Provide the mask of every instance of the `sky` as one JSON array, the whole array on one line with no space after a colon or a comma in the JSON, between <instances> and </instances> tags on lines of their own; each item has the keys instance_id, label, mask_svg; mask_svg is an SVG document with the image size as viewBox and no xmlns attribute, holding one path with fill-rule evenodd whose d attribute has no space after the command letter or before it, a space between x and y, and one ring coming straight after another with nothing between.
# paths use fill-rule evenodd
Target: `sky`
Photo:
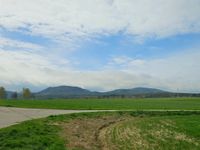
<instances>
[{"instance_id":1,"label":"sky","mask_svg":"<svg viewBox=\"0 0 200 150\"><path fill-rule=\"evenodd\" d=\"M149 87L158 88L165 90L177 92L200 92L200 0L126 0L52 0L0 0L0 86L4 86L7 90L15 90L19 91L24 87L29 87L32 91L37 91L50 86L57 86L62 85L77 86L91 90L102 91L107 91L120 88Z\"/></svg>"}]
</instances>

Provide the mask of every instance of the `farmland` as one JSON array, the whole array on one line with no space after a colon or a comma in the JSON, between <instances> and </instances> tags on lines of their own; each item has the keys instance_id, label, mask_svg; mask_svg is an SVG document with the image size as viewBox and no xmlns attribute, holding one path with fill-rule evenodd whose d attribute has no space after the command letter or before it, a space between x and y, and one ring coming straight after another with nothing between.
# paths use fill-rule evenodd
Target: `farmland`
<instances>
[{"instance_id":1,"label":"farmland","mask_svg":"<svg viewBox=\"0 0 200 150\"><path fill-rule=\"evenodd\" d=\"M35 150L39 149L44 150L56 150L99 150L103 149L112 150L136 150L141 149L145 150L154 149L170 149L174 150L181 149L189 149L196 150L200 149L200 98L141 98L139 99L117 98L115 99L63 99L41 100L0 100L0 106L30 108L43 108L77 110L117 110L113 112L104 112L82 113L71 114L65 115L51 116L44 118L27 121L5 128L0 129L0 150Z\"/></svg>"},{"instance_id":2,"label":"farmland","mask_svg":"<svg viewBox=\"0 0 200 150\"><path fill-rule=\"evenodd\" d=\"M62 109L89 110L95 110L93 109L100 110L200 110L200 98L142 98L138 99L124 98L99 99L92 98L88 99L63 99L41 100L0 100L0 106L16 107L29 108L43 108L58 109Z\"/></svg>"},{"instance_id":3,"label":"farmland","mask_svg":"<svg viewBox=\"0 0 200 150\"><path fill-rule=\"evenodd\" d=\"M169 112L145 112L132 111L128 112L112 112L86 113L55 116L51 116L47 118L23 122L23 123L6 128L0 130L0 149L2 150L33 149L56 149L60 150L71 149L92 150L105 149L122 149L127 150L142 149L146 150L147 149L191 149L196 150L200 148L200 116L199 112L183 112L179 111Z\"/></svg>"}]
</instances>

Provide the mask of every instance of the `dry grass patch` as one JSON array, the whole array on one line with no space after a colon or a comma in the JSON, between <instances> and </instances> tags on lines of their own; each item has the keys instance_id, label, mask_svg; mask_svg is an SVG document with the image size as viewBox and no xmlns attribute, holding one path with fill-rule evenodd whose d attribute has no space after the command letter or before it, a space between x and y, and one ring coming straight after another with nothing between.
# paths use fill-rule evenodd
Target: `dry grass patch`
<instances>
[{"instance_id":1,"label":"dry grass patch","mask_svg":"<svg viewBox=\"0 0 200 150\"><path fill-rule=\"evenodd\" d=\"M63 129L62 135L66 141L66 147L69 149L80 149L85 150L83 149L92 150L100 149L102 146L102 144L100 140L99 139L99 134L103 128L122 120L122 117L116 116L103 116L105 117L91 118L75 119L71 121L66 123L62 123L61 125Z\"/></svg>"},{"instance_id":2,"label":"dry grass patch","mask_svg":"<svg viewBox=\"0 0 200 150\"><path fill-rule=\"evenodd\" d=\"M62 127L62 131L61 135L65 141L65 146L70 150L119 150L152 150L156 149L161 150L166 149L170 149L174 150L179 149L191 149L198 150L200 145L200 141L198 137L189 134L179 127L182 124L177 124L176 120L182 118L169 117L166 118L161 116L155 117L149 116L145 116L135 117L129 114L111 114L109 115L105 115L94 117L80 117L72 119L67 122L61 122L60 125ZM191 130L190 126L187 125L183 127ZM183 124L185 121L183 119Z\"/></svg>"},{"instance_id":3,"label":"dry grass patch","mask_svg":"<svg viewBox=\"0 0 200 150\"><path fill-rule=\"evenodd\" d=\"M102 142L102 149L104 150L108 150L131 149L135 149L148 148L148 143L146 140L145 141L141 135L141 130L138 128L134 126L127 126L126 124L133 121L137 120L137 118L131 118L124 120L111 125L103 129L100 133L99 138Z\"/></svg>"}]
</instances>

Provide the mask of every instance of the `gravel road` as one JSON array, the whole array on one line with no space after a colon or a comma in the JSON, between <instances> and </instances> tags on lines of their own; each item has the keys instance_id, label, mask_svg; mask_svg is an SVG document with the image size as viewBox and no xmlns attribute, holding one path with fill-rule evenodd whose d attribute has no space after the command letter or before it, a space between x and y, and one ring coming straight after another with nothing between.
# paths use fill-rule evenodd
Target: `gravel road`
<instances>
[{"instance_id":1,"label":"gravel road","mask_svg":"<svg viewBox=\"0 0 200 150\"><path fill-rule=\"evenodd\" d=\"M24 121L33 119L46 117L51 115L68 114L72 113L89 112L95 112L98 110L64 110L46 109L35 109L23 108L5 107L0 107L0 128L1 128L16 124L21 122Z\"/></svg>"},{"instance_id":2,"label":"gravel road","mask_svg":"<svg viewBox=\"0 0 200 150\"><path fill-rule=\"evenodd\" d=\"M23 121L40 118L47 117L51 115L68 114L75 113L88 112L92 112L109 111L118 111L116 110L65 110L47 109L40 109L24 108L6 107L1 107L0 105L0 128L8 127L9 126L19 123ZM187 112L191 111L200 112L200 110L145 110L148 111L189 111ZM130 111L128 110L122 110L125 111ZM143 111L145 111L144 109Z\"/></svg>"}]
</instances>

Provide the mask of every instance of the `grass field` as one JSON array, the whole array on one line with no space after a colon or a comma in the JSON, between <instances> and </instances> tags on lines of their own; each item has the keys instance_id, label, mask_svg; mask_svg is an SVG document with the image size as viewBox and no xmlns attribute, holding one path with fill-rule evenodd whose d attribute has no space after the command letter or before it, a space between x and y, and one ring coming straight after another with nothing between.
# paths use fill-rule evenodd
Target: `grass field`
<instances>
[{"instance_id":1,"label":"grass field","mask_svg":"<svg viewBox=\"0 0 200 150\"><path fill-rule=\"evenodd\" d=\"M133 111L110 112L83 113L77 114L53 116L46 118L28 121L6 128L0 129L0 150L65 150L99 150L103 149L108 150L151 150L155 149L162 150L200 150L200 98L149 98L147 99L92 99L40 100L0 100L0 106L18 107L37 108L68 109L96 109L103 110L107 109L114 110L131 110ZM172 111L165 111L167 110L174 110Z\"/></svg>"},{"instance_id":2,"label":"grass field","mask_svg":"<svg viewBox=\"0 0 200 150\"><path fill-rule=\"evenodd\" d=\"M200 98L156 98L134 99L126 99L128 98L120 99L94 99L90 98L92 99L70 99L62 100L58 99L50 100L0 100L0 106L18 107L37 108L41 108L62 109L97 109L104 110L108 109L115 110L200 110Z\"/></svg>"},{"instance_id":3,"label":"grass field","mask_svg":"<svg viewBox=\"0 0 200 150\"><path fill-rule=\"evenodd\" d=\"M53 150L96 150L106 149L109 150L136 150L140 149L145 150L149 149L168 150L200 150L200 112L178 112L116 112L86 113L55 116L51 116L47 118L37 120L27 121L23 123L6 128L0 130L0 150Z\"/></svg>"}]
</instances>

